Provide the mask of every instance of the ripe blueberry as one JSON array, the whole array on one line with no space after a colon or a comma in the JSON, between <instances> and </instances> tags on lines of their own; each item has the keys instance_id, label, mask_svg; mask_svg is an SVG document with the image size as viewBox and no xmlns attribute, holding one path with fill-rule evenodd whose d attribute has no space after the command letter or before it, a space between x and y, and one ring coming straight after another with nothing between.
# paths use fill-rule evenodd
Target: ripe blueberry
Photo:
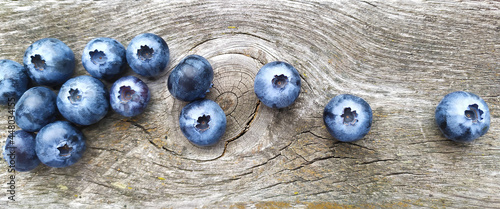
<instances>
[{"instance_id":1,"label":"ripe blueberry","mask_svg":"<svg viewBox=\"0 0 500 209\"><path fill-rule=\"evenodd\" d=\"M51 167L67 167L77 162L82 156L86 148L84 135L80 130L66 121L57 121L47 125L40 130L36 137L36 154L42 163Z\"/></svg>"},{"instance_id":2,"label":"ripe blueberry","mask_svg":"<svg viewBox=\"0 0 500 209\"><path fill-rule=\"evenodd\" d=\"M212 67L208 61L201 56L197 55L190 55L181 60L180 63L173 69L168 78L168 90L174 97L183 101L193 101L197 99L204 98L206 94L211 86L214 75Z\"/></svg>"},{"instance_id":3,"label":"ripe blueberry","mask_svg":"<svg viewBox=\"0 0 500 209\"><path fill-rule=\"evenodd\" d=\"M262 103L271 108L283 108L289 106L295 102L299 95L301 87L301 80L298 71L291 65L285 62L275 61L265 65L260 69L255 78L254 85L254 92Z\"/></svg>"},{"instance_id":4,"label":"ripe blueberry","mask_svg":"<svg viewBox=\"0 0 500 209\"><path fill-rule=\"evenodd\" d=\"M124 116L128 117L132 117L137 115L143 112L147 106L150 99L150 92L148 87L143 81L136 77L132 76L128 76L118 79L112 86L110 92L110 103L113 110L118 113Z\"/></svg>"},{"instance_id":5,"label":"ripe blueberry","mask_svg":"<svg viewBox=\"0 0 500 209\"><path fill-rule=\"evenodd\" d=\"M49 123L55 121L57 114L56 98L56 94L49 89L45 87L40 86L28 89L21 97L15 106L15 120L17 125L22 129L29 132L36 132Z\"/></svg>"},{"instance_id":6,"label":"ripe blueberry","mask_svg":"<svg viewBox=\"0 0 500 209\"><path fill-rule=\"evenodd\" d=\"M100 120L107 114L109 107L109 95L107 89L101 81L93 77L84 75L85 76L80 76L70 79L62 85L57 97L57 106L63 117L74 123L81 125L90 125L96 123Z\"/></svg>"},{"instance_id":7,"label":"ripe blueberry","mask_svg":"<svg viewBox=\"0 0 500 209\"><path fill-rule=\"evenodd\" d=\"M488 131L490 123L490 116L489 109L485 101L477 95L468 92L460 91L456 91L445 96L438 105L435 111L435 119L439 128L446 138L459 142L469 142L474 140L483 135Z\"/></svg>"},{"instance_id":8,"label":"ripe blueberry","mask_svg":"<svg viewBox=\"0 0 500 209\"><path fill-rule=\"evenodd\" d=\"M124 72L126 65L126 51L124 46L120 43L114 39L110 38L102 38L96 38L88 42L82 53L82 64L89 74L96 78L101 79L108 80L108 81L112 80Z\"/></svg>"},{"instance_id":9,"label":"ripe blueberry","mask_svg":"<svg viewBox=\"0 0 500 209\"><path fill-rule=\"evenodd\" d=\"M370 130L372 122L372 110L370 106L366 101L359 97L347 94L336 95L325 107L323 114L323 119L327 129L331 135L339 141L348 142L356 141L362 139Z\"/></svg>"},{"instance_id":10,"label":"ripe blueberry","mask_svg":"<svg viewBox=\"0 0 500 209\"><path fill-rule=\"evenodd\" d=\"M210 146L216 144L224 134L226 129L226 117L224 112L218 104L211 100L205 99L203 100L197 100L186 105L182 110L180 114L179 121L182 133L192 144L199 146Z\"/></svg>"},{"instance_id":11,"label":"ripe blueberry","mask_svg":"<svg viewBox=\"0 0 500 209\"><path fill-rule=\"evenodd\" d=\"M129 44L126 51L126 58L129 65L133 71L142 76L149 77L153 77L158 75L164 71L169 61L169 49L167 44L161 37L154 34L148 33L143 33L133 38Z\"/></svg>"},{"instance_id":12,"label":"ripe blueberry","mask_svg":"<svg viewBox=\"0 0 500 209\"><path fill-rule=\"evenodd\" d=\"M55 86L63 83L73 75L75 67L75 59L73 51L68 46L58 39L52 38L45 38L40 40L39 40L29 46L25 52L23 59L24 66L28 69L29 76L32 80L40 85Z\"/></svg>"},{"instance_id":13,"label":"ripe blueberry","mask_svg":"<svg viewBox=\"0 0 500 209\"><path fill-rule=\"evenodd\" d=\"M27 73L26 69L20 64L14 61L10 60L0 60L0 105L6 105L9 103L18 101L22 94L28 89L29 79L26 73Z\"/></svg>"},{"instance_id":14,"label":"ripe blueberry","mask_svg":"<svg viewBox=\"0 0 500 209\"><path fill-rule=\"evenodd\" d=\"M6 143L3 149L3 156L11 168L13 168L17 171L29 171L37 167L40 163L35 151L35 138L34 134L21 130L19 130L9 135L6 141Z\"/></svg>"}]
</instances>

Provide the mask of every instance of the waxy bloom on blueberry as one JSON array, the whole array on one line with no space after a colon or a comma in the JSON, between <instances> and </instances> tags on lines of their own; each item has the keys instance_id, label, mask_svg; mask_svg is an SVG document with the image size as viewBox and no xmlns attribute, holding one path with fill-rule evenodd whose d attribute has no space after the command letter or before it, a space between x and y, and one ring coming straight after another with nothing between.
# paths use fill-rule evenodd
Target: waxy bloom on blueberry
<instances>
[{"instance_id":1,"label":"waxy bloom on blueberry","mask_svg":"<svg viewBox=\"0 0 500 209\"><path fill-rule=\"evenodd\" d=\"M36 132L49 123L55 121L57 115L56 94L51 90L45 87L39 86L28 89L21 97L15 106L15 121L18 126L22 129L29 132Z\"/></svg>"},{"instance_id":2,"label":"waxy bloom on blueberry","mask_svg":"<svg viewBox=\"0 0 500 209\"><path fill-rule=\"evenodd\" d=\"M325 106L323 114L323 119L327 129L331 135L339 141L348 142L356 141L362 139L370 130L372 122L372 110L370 106L366 101L359 97L347 94L342 94L335 97Z\"/></svg>"},{"instance_id":3,"label":"waxy bloom on blueberry","mask_svg":"<svg viewBox=\"0 0 500 209\"><path fill-rule=\"evenodd\" d=\"M206 99L202 100L197 100L186 105L182 110L180 114L179 120L181 131L188 140L195 145L200 146L210 146L216 144L224 134L226 129L226 117L224 112L218 104L211 100Z\"/></svg>"},{"instance_id":4,"label":"waxy bloom on blueberry","mask_svg":"<svg viewBox=\"0 0 500 209\"><path fill-rule=\"evenodd\" d=\"M28 47L24 55L23 60L24 65L28 70L29 77L35 82L40 85L55 86L63 83L73 75L75 67L75 59L73 51L68 46L58 39L52 38L45 38L37 41Z\"/></svg>"},{"instance_id":5,"label":"waxy bloom on blueberry","mask_svg":"<svg viewBox=\"0 0 500 209\"><path fill-rule=\"evenodd\" d=\"M56 121L42 128L36 137L36 154L42 163L51 167L67 167L77 162L82 156L86 148L85 141L86 140L82 132L70 123L66 121Z\"/></svg>"},{"instance_id":6,"label":"waxy bloom on blueberry","mask_svg":"<svg viewBox=\"0 0 500 209\"><path fill-rule=\"evenodd\" d=\"M129 65L133 71L142 76L149 77L153 77L158 75L165 70L167 65L169 61L169 49L167 44L161 37L151 33L143 33L133 38L129 44L126 50L126 58Z\"/></svg>"},{"instance_id":7,"label":"waxy bloom on blueberry","mask_svg":"<svg viewBox=\"0 0 500 209\"><path fill-rule=\"evenodd\" d=\"M93 77L84 75L85 76L80 76L70 79L62 85L57 97L57 106L60 112L67 120L80 125L90 125L95 123L102 119L107 113L109 109L109 95L107 89L101 81Z\"/></svg>"},{"instance_id":8,"label":"waxy bloom on blueberry","mask_svg":"<svg viewBox=\"0 0 500 209\"><path fill-rule=\"evenodd\" d=\"M301 80L298 71L291 65L285 62L275 61L265 65L260 69L255 78L254 85L254 92L262 103L271 108L283 108L289 106L295 102L299 95L301 87Z\"/></svg>"},{"instance_id":9,"label":"waxy bloom on blueberry","mask_svg":"<svg viewBox=\"0 0 500 209\"><path fill-rule=\"evenodd\" d=\"M15 103L28 88L29 80L26 70L22 65L14 61L10 60L0 60L0 105L6 105L9 103Z\"/></svg>"},{"instance_id":10,"label":"waxy bloom on blueberry","mask_svg":"<svg viewBox=\"0 0 500 209\"><path fill-rule=\"evenodd\" d=\"M24 172L25 171L29 171L35 168L40 164L40 160L39 160L35 150L35 138L34 134L21 130L15 132L10 134L7 138L5 146L3 148L3 156L6 161L10 167L18 171Z\"/></svg>"},{"instance_id":11,"label":"waxy bloom on blueberry","mask_svg":"<svg viewBox=\"0 0 500 209\"><path fill-rule=\"evenodd\" d=\"M148 87L143 81L136 77L132 76L127 76L119 79L115 82L111 88L110 93L110 103L113 110L118 113L124 116L128 117L132 117L138 115L144 111L147 106L150 99L150 92Z\"/></svg>"},{"instance_id":12,"label":"waxy bloom on blueberry","mask_svg":"<svg viewBox=\"0 0 500 209\"><path fill-rule=\"evenodd\" d=\"M468 92L460 91L456 91L445 96L438 105L435 112L435 119L439 128L446 138L459 142L470 142L487 133L490 123L490 116L489 109L485 101L477 95Z\"/></svg>"},{"instance_id":13,"label":"waxy bloom on blueberry","mask_svg":"<svg viewBox=\"0 0 500 209\"><path fill-rule=\"evenodd\" d=\"M82 64L89 74L98 79L111 80L122 74L126 68L126 50L124 46L120 43L114 39L101 37L102 38L96 38L88 42L82 53Z\"/></svg>"}]
</instances>

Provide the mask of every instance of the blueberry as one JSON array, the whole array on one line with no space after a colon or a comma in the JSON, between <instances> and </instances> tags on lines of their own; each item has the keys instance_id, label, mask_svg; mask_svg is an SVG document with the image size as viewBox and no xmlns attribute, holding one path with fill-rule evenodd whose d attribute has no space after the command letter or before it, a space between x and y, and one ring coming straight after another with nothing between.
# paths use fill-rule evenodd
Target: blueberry
<instances>
[{"instance_id":1,"label":"blueberry","mask_svg":"<svg viewBox=\"0 0 500 209\"><path fill-rule=\"evenodd\" d=\"M41 87L34 87L27 90L21 97L15 106L15 121L18 126L22 129L29 132L35 132L39 130L44 126L51 122L55 121L57 115L56 102L56 94L48 88L39 86Z\"/></svg>"},{"instance_id":2,"label":"blueberry","mask_svg":"<svg viewBox=\"0 0 500 209\"><path fill-rule=\"evenodd\" d=\"M474 140L483 135L488 131L490 123L490 116L489 109L485 101L477 95L468 92L460 91L456 91L445 96L438 105L435 112L435 119L439 128L446 138L459 142L469 142Z\"/></svg>"},{"instance_id":3,"label":"blueberry","mask_svg":"<svg viewBox=\"0 0 500 209\"><path fill-rule=\"evenodd\" d=\"M75 57L73 51L68 46L58 39L52 38L45 38L37 41L28 47L24 55L23 60L24 65L28 70L29 75L32 80L40 85L55 86L63 83L73 75L75 67Z\"/></svg>"},{"instance_id":4,"label":"blueberry","mask_svg":"<svg viewBox=\"0 0 500 209\"><path fill-rule=\"evenodd\" d=\"M167 44L161 37L154 34L148 33L143 33L133 38L129 44L126 51L126 58L130 67L131 67L133 71L142 76L149 77L153 77L158 75L164 71L169 61L169 49Z\"/></svg>"},{"instance_id":5,"label":"blueberry","mask_svg":"<svg viewBox=\"0 0 500 209\"><path fill-rule=\"evenodd\" d=\"M3 149L3 156L11 168L21 172L33 170L35 168L41 163L37 156L35 150L35 138L34 134L21 130L19 130L9 135L6 141L6 143Z\"/></svg>"},{"instance_id":6,"label":"blueberry","mask_svg":"<svg viewBox=\"0 0 500 209\"><path fill-rule=\"evenodd\" d=\"M0 104L5 105L16 102L21 96L28 88L29 80L26 70L22 65L14 61L10 60L0 60Z\"/></svg>"},{"instance_id":7,"label":"blueberry","mask_svg":"<svg viewBox=\"0 0 500 209\"><path fill-rule=\"evenodd\" d=\"M362 139L370 130L372 122L372 110L370 106L366 101L359 97L347 94L342 94L336 96L330 100L330 102L325 106L323 114L323 119L327 129L331 135L339 141L348 142L356 141Z\"/></svg>"},{"instance_id":8,"label":"blueberry","mask_svg":"<svg viewBox=\"0 0 500 209\"><path fill-rule=\"evenodd\" d=\"M214 75L212 67L208 61L201 56L197 55L189 55L182 60L172 71L169 76L168 81L168 89L174 97L183 101L195 101L193 100L204 98L206 94L211 86Z\"/></svg>"},{"instance_id":9,"label":"blueberry","mask_svg":"<svg viewBox=\"0 0 500 209\"><path fill-rule=\"evenodd\" d=\"M42 163L51 167L57 167L57 168L70 166L78 161L81 157L86 148L85 141L86 139L81 131L66 121L57 121L47 125L40 130L36 137L36 154Z\"/></svg>"},{"instance_id":10,"label":"blueberry","mask_svg":"<svg viewBox=\"0 0 500 209\"><path fill-rule=\"evenodd\" d=\"M57 99L57 106L60 112L67 120L80 125L90 125L95 123L102 119L107 114L109 107L109 95L103 83L99 80L90 76L84 76L86 75L73 78L64 83L60 89Z\"/></svg>"},{"instance_id":11,"label":"blueberry","mask_svg":"<svg viewBox=\"0 0 500 209\"><path fill-rule=\"evenodd\" d=\"M82 64L89 74L96 78L110 81L116 78L116 77L124 72L126 65L126 51L124 46L120 43L114 39L110 38L104 38L96 38L88 42L82 53Z\"/></svg>"},{"instance_id":12,"label":"blueberry","mask_svg":"<svg viewBox=\"0 0 500 209\"><path fill-rule=\"evenodd\" d=\"M226 117L224 112L218 104L211 100L205 99L203 100L197 100L186 105L182 110L180 114L179 120L181 131L188 140L195 145L200 146L210 146L216 144L226 131Z\"/></svg>"},{"instance_id":13,"label":"blueberry","mask_svg":"<svg viewBox=\"0 0 500 209\"><path fill-rule=\"evenodd\" d=\"M292 105L299 95L301 87L301 80L298 71L291 65L285 62L275 61L265 65L260 69L255 78L254 85L254 92L262 103L271 108L283 108Z\"/></svg>"},{"instance_id":14,"label":"blueberry","mask_svg":"<svg viewBox=\"0 0 500 209\"><path fill-rule=\"evenodd\" d=\"M132 76L127 76L119 79L112 85L110 92L110 104L113 110L118 113L126 117L132 117L137 115L143 112L147 106L150 99L150 92L148 87L143 81L136 77Z\"/></svg>"}]
</instances>

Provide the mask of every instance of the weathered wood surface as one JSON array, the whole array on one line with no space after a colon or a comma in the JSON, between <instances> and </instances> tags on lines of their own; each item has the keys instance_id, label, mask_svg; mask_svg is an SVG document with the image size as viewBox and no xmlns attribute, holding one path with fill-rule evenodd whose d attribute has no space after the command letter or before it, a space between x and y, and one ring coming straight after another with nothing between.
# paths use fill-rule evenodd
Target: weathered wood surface
<instances>
[{"instance_id":1,"label":"weathered wood surface","mask_svg":"<svg viewBox=\"0 0 500 209\"><path fill-rule=\"evenodd\" d=\"M0 58L21 62L24 51L32 42L45 37L57 37L71 47L79 61L86 42L96 37L113 37L126 46L135 35L146 32L158 34L166 40L171 50L171 60L167 71L156 79L145 79L152 90L152 101L144 114L130 119L111 113L99 123L82 129L88 140L88 149L79 163L68 168L58 169L41 166L29 173L17 173L16 202L8 202L6 191L8 175L6 163L2 161L0 207L40 207L55 208L76 207L131 208L154 207L177 208L215 208L222 207L245 208L302 207L317 208L401 208L405 207L454 208L500 208L500 1L451 1L444 3L428 1L282 1L236 0L232 1L159 1L58 3L5 1L0 4ZM172 98L166 87L167 75L181 59L190 53L206 56L215 69L214 90L207 96L222 105L227 115L228 127L221 144L202 150L190 144L181 134L177 117L185 103ZM492 115L491 128L487 134L471 144L457 144L445 139L436 127L434 120L434 108L445 94L463 89L479 95L488 102ZM322 122L322 110L331 97L341 93L350 93L365 98L373 109L374 119L371 131L363 140L353 143L341 143L330 137ZM274 110L260 104L253 91L253 78L263 64L276 60L287 61L297 68L303 79L302 92L295 104L282 110ZM0 138L6 140L7 108L1 107ZM78 62L76 75L88 74Z\"/></svg>"}]
</instances>

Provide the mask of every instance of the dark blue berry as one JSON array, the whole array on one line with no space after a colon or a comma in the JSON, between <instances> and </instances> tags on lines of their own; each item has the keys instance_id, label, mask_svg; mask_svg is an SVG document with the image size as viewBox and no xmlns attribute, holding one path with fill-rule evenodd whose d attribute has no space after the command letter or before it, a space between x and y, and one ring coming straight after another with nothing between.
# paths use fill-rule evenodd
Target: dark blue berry
<instances>
[{"instance_id":1,"label":"dark blue berry","mask_svg":"<svg viewBox=\"0 0 500 209\"><path fill-rule=\"evenodd\" d=\"M150 99L150 92L148 87L143 81L136 77L132 76L127 76L119 79L115 82L111 88L110 93L110 104L114 111L126 117L132 117L138 115L143 112L146 108Z\"/></svg>"},{"instance_id":2,"label":"dark blue berry","mask_svg":"<svg viewBox=\"0 0 500 209\"><path fill-rule=\"evenodd\" d=\"M10 134L7 138L6 143L3 149L3 156L9 166L17 171L21 171L21 172L33 170L35 168L41 163L37 156L35 151L35 147L36 143L34 134L21 130L15 132Z\"/></svg>"},{"instance_id":3,"label":"dark blue berry","mask_svg":"<svg viewBox=\"0 0 500 209\"><path fill-rule=\"evenodd\" d=\"M15 106L15 120L17 125L22 129L29 132L36 132L49 123L55 121L57 115L56 94L48 88L39 86L28 89L21 97Z\"/></svg>"},{"instance_id":4,"label":"dark blue berry","mask_svg":"<svg viewBox=\"0 0 500 209\"><path fill-rule=\"evenodd\" d=\"M208 61L201 56L197 55L190 55L181 60L180 62L172 71L169 76L168 81L168 89L172 96L180 100L185 101L195 101L193 100L204 98L206 94L211 87L214 75L212 67Z\"/></svg>"},{"instance_id":5,"label":"dark blue berry","mask_svg":"<svg viewBox=\"0 0 500 209\"><path fill-rule=\"evenodd\" d=\"M28 88L29 80L26 69L20 64L14 61L10 60L0 60L0 105L6 105L9 103L15 103Z\"/></svg>"}]
</instances>

